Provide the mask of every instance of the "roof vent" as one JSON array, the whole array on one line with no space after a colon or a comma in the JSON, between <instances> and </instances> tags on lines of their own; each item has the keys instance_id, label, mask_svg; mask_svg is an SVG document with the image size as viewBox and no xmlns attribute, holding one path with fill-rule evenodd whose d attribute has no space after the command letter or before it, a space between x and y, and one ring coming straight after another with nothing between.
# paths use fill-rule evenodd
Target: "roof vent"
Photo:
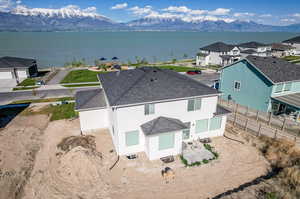
<instances>
[{"instance_id":1,"label":"roof vent","mask_svg":"<svg viewBox=\"0 0 300 199\"><path fill-rule=\"evenodd\" d=\"M157 78L151 78L150 81L152 82L156 82L157 80Z\"/></svg>"},{"instance_id":2,"label":"roof vent","mask_svg":"<svg viewBox=\"0 0 300 199\"><path fill-rule=\"evenodd\" d=\"M154 70L152 71L156 73L157 71L158 70Z\"/></svg>"},{"instance_id":3,"label":"roof vent","mask_svg":"<svg viewBox=\"0 0 300 199\"><path fill-rule=\"evenodd\" d=\"M278 62L274 61L273 61L274 64Z\"/></svg>"}]
</instances>

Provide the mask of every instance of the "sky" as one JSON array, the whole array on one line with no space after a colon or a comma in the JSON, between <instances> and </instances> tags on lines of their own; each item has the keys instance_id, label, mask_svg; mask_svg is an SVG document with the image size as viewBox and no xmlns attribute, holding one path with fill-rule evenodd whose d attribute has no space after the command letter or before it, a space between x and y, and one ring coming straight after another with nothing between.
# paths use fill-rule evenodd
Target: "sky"
<instances>
[{"instance_id":1,"label":"sky","mask_svg":"<svg viewBox=\"0 0 300 199\"><path fill-rule=\"evenodd\" d=\"M63 9L71 9L79 12L97 14L105 16L117 22L126 22L143 17L177 18L181 18L188 22L196 19L205 20L223 20L229 22L236 20L252 21L263 24L278 25L287 25L296 23L300 23L300 0L215 0L128 0L121 1L123 0L0 0L0 11L9 12L17 8L25 10L36 10L49 11Z\"/></svg>"}]
</instances>

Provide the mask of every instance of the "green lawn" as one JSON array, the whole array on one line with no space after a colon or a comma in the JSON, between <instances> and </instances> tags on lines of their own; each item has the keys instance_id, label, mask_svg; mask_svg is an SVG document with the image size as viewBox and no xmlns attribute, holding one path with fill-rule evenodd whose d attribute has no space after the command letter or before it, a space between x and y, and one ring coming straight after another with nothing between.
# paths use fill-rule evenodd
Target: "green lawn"
<instances>
[{"instance_id":1,"label":"green lawn","mask_svg":"<svg viewBox=\"0 0 300 199\"><path fill-rule=\"evenodd\" d=\"M74 97L63 97L61 98L54 98L42 99L26 100L21 100L15 101L9 104L20 104L35 103L51 102L61 101L65 101L74 100Z\"/></svg>"},{"instance_id":2,"label":"green lawn","mask_svg":"<svg viewBox=\"0 0 300 199\"><path fill-rule=\"evenodd\" d=\"M75 103L70 103L68 104L64 104L56 106L50 106L47 108L51 115L50 121L52 121L66 119L74 118L78 116L78 113L74 111Z\"/></svg>"},{"instance_id":3,"label":"green lawn","mask_svg":"<svg viewBox=\"0 0 300 199\"><path fill-rule=\"evenodd\" d=\"M85 69L86 70L78 70L70 71L64 78L60 83L73 83L90 82L98 82L97 75L97 74L104 73L106 72L96 72Z\"/></svg>"},{"instance_id":4,"label":"green lawn","mask_svg":"<svg viewBox=\"0 0 300 199\"><path fill-rule=\"evenodd\" d=\"M36 84L36 80L31 78L28 78L22 81L22 82L17 85L19 86L34 86Z\"/></svg>"},{"instance_id":5,"label":"green lawn","mask_svg":"<svg viewBox=\"0 0 300 199\"><path fill-rule=\"evenodd\" d=\"M26 90L31 90L32 89L39 88L39 86L32 86L30 87L17 87L13 88L13 91Z\"/></svg>"},{"instance_id":6,"label":"green lawn","mask_svg":"<svg viewBox=\"0 0 300 199\"><path fill-rule=\"evenodd\" d=\"M300 56L287 56L283 58L283 59L287 61L291 61L295 60L300 59Z\"/></svg>"},{"instance_id":7,"label":"green lawn","mask_svg":"<svg viewBox=\"0 0 300 199\"><path fill-rule=\"evenodd\" d=\"M100 86L100 84L98 83L94 83L96 84L80 84L66 85L62 85L65 87L82 87L95 86Z\"/></svg>"},{"instance_id":8,"label":"green lawn","mask_svg":"<svg viewBox=\"0 0 300 199\"><path fill-rule=\"evenodd\" d=\"M74 118L78 116L78 113L74 111L75 103L70 103L68 104L64 104L55 106L51 105L49 105L43 108L38 110L39 111L34 111L30 108L25 109L21 114L21 115L26 116L33 115L37 115L42 114L51 115L50 120L51 121Z\"/></svg>"}]
</instances>

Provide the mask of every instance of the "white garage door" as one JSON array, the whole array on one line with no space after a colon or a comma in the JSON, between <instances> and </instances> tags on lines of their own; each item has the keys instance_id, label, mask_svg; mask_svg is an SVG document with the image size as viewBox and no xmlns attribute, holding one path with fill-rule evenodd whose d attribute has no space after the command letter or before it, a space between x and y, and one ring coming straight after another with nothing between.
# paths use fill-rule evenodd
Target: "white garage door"
<instances>
[{"instance_id":1,"label":"white garage door","mask_svg":"<svg viewBox=\"0 0 300 199\"><path fill-rule=\"evenodd\" d=\"M80 123L81 129L83 132L97 129L108 128L108 113L107 109L99 109L99 110L81 111L79 113Z\"/></svg>"},{"instance_id":2,"label":"white garage door","mask_svg":"<svg viewBox=\"0 0 300 199\"><path fill-rule=\"evenodd\" d=\"M12 79L13 77L12 78L12 73L10 72L6 72L2 71L2 73L0 70L0 79Z\"/></svg>"},{"instance_id":3,"label":"white garage door","mask_svg":"<svg viewBox=\"0 0 300 199\"><path fill-rule=\"evenodd\" d=\"M27 76L26 71L18 70L17 73L18 73L18 77L21 78L27 78Z\"/></svg>"}]
</instances>

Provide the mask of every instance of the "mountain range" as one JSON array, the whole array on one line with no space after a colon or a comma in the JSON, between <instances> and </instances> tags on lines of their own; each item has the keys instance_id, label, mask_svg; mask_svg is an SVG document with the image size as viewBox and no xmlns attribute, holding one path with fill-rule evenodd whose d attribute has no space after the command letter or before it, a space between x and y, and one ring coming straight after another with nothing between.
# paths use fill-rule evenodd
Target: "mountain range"
<instances>
[{"instance_id":1,"label":"mountain range","mask_svg":"<svg viewBox=\"0 0 300 199\"><path fill-rule=\"evenodd\" d=\"M170 18L146 17L128 22L129 23L118 23L106 17L96 14L85 14L73 12L42 12L38 10L29 12L24 10L17 10L9 12L0 12L0 31L106 31L110 30L145 31L197 31L216 32L223 31L246 32L271 32L275 31L282 32L300 32L300 24L296 24L285 26L278 26L259 24L252 21L240 21L238 20L230 22L226 22L222 20L211 21L205 20L185 21L179 18Z\"/></svg>"}]
</instances>

